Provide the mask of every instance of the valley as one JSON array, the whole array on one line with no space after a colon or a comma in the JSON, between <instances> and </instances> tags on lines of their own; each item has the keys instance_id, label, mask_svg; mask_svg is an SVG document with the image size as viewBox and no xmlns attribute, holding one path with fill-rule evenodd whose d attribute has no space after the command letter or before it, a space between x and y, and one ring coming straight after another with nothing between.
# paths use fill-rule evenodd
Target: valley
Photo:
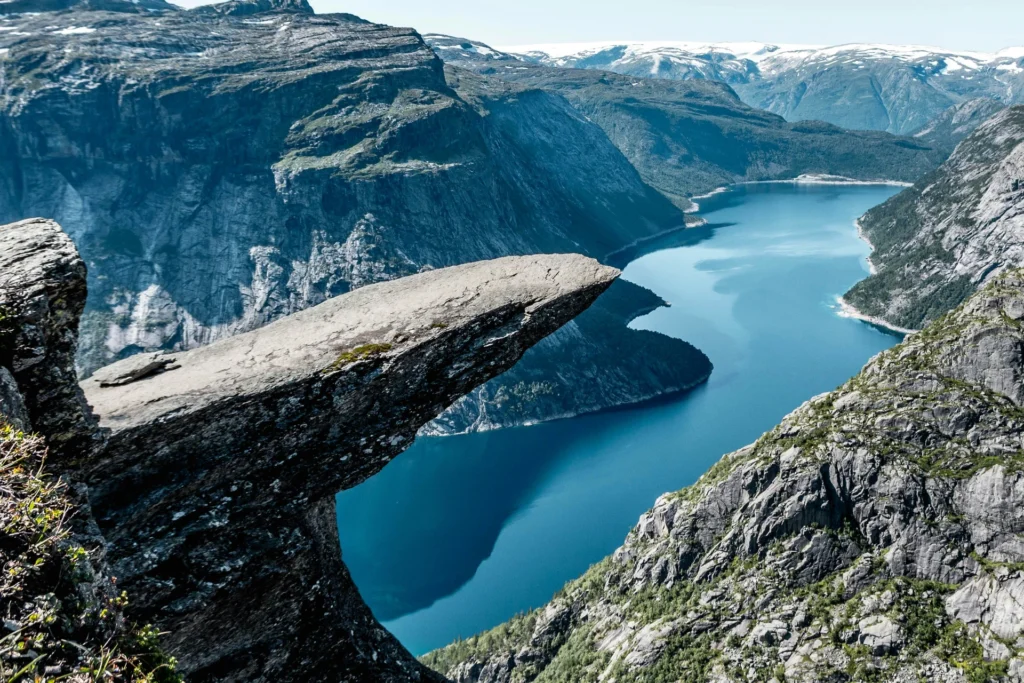
<instances>
[{"instance_id":1,"label":"valley","mask_svg":"<svg viewBox=\"0 0 1024 683\"><path fill-rule=\"evenodd\" d=\"M652 41L490 43L374 21L391 5L357 16L333 0L182 0L0 0L0 622L0 679L14 683L424 682L535 683L1022 683L1024 675L1024 111L1024 48L959 49L865 42L836 44ZM588 7L578 18L625 24L629 16Z\"/></svg>"},{"instance_id":2,"label":"valley","mask_svg":"<svg viewBox=\"0 0 1024 683\"><path fill-rule=\"evenodd\" d=\"M708 383L689 395L636 408L519 429L440 439L420 438L404 456L368 482L339 496L337 515L346 562L376 616L416 655L482 630L547 600L562 585L613 550L638 516L660 493L692 483L723 454L754 440L805 399L839 385L873 355L899 341L899 337L836 314L835 296L865 276L866 245L858 238L852 222L860 213L899 191L893 186L744 185L700 202L710 225L690 230L674 242L627 265L623 278L651 289L673 303L633 322L633 326L691 340L716 366ZM401 560L409 556L420 558L414 565Z\"/></svg>"}]
</instances>

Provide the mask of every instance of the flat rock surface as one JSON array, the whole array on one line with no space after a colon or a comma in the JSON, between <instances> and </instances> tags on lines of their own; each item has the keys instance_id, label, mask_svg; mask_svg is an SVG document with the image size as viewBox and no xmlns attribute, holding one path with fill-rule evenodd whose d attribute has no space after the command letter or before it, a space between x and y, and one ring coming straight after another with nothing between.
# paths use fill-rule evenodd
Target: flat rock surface
<instances>
[{"instance_id":1,"label":"flat rock surface","mask_svg":"<svg viewBox=\"0 0 1024 683\"><path fill-rule=\"evenodd\" d=\"M346 365L345 359L361 360L360 356L398 354L445 329L461 325L488 312L510 306L529 308L539 306L578 290L613 281L620 271L579 255L544 255L525 257L511 257L438 270L362 288L258 329L195 350L158 356L168 368L118 386L100 386L150 363L151 356L132 358L103 368L82 384L88 400L101 419L101 425L115 431L150 422L170 413L194 412L226 398L269 393L277 387Z\"/></svg>"},{"instance_id":2,"label":"flat rock surface","mask_svg":"<svg viewBox=\"0 0 1024 683\"><path fill-rule=\"evenodd\" d=\"M109 434L102 450L81 462L80 477L88 487L91 507L107 543L107 557L120 586L132 596L132 618L167 630L166 643L190 681L427 680L433 678L378 624L353 585L339 553L334 496L374 475L412 442L421 427L470 390L513 366L526 350L586 309L620 273L578 254L505 258L442 269L360 288L253 331L182 353L138 355L102 369L82 384Z\"/></svg>"}]
</instances>

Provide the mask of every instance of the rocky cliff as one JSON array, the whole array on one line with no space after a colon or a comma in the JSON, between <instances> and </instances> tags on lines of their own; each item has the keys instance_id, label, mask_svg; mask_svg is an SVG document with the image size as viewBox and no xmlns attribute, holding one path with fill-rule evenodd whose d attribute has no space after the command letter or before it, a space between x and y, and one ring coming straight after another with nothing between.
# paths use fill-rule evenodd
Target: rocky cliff
<instances>
[{"instance_id":1,"label":"rocky cliff","mask_svg":"<svg viewBox=\"0 0 1024 683\"><path fill-rule=\"evenodd\" d=\"M446 63L484 76L563 95L582 114L598 126L639 171L644 180L685 209L691 206L690 198L736 182L794 178L806 174L828 174L863 180L889 179L910 182L938 166L949 153L924 141L865 131L846 131L820 122L788 123L780 116L745 105L728 84L700 79L681 81L655 77L650 73L623 75L591 69L548 67L523 63L478 43L432 34L426 38ZM462 70L448 69L448 82L461 94L472 91L478 82Z\"/></svg>"},{"instance_id":2,"label":"rocky cliff","mask_svg":"<svg viewBox=\"0 0 1024 683\"><path fill-rule=\"evenodd\" d=\"M811 399L752 445L726 456L692 487L663 496L642 518L619 550L561 591L550 604L488 632L426 656L426 663L462 683L521 681L1019 681L1024 679L1024 475L1024 355L1024 271L1004 272L952 313L870 361L861 373L833 392Z\"/></svg>"},{"instance_id":3,"label":"rocky cliff","mask_svg":"<svg viewBox=\"0 0 1024 683\"><path fill-rule=\"evenodd\" d=\"M85 293L84 266L55 222L36 220L0 227L0 302L4 303L5 359L0 375L5 418L35 429L62 449L47 470L62 477L76 498L76 537L100 578L114 577L126 598L115 597L118 615L168 631L163 645L180 660L180 669L190 681L441 680L421 666L374 620L341 562L333 495L372 476L411 443L416 431L458 397L513 365L525 350L588 307L619 273L579 255L513 257L437 270L360 288L254 330L183 353L137 355L102 369L77 387L73 370L74 335L82 300L60 292ZM54 663L48 651L25 670L41 674ZM69 400L40 406L35 398L43 392ZM60 413L81 418L53 423L50 406L62 406ZM52 638L66 623L41 621ZM18 359L41 358L29 376ZM80 439L67 441L67 423L82 429ZM5 597L4 608L10 621L13 602ZM39 373L50 365L59 365L60 373Z\"/></svg>"},{"instance_id":4,"label":"rocky cliff","mask_svg":"<svg viewBox=\"0 0 1024 683\"><path fill-rule=\"evenodd\" d=\"M854 286L845 298L862 312L905 328L918 328L960 303L973 291L1005 269L1024 265L1024 107L1016 106L996 114L960 143L953 154L937 171L920 179L915 185L867 213L859 222L863 233L875 249L871 257L877 273Z\"/></svg>"},{"instance_id":5,"label":"rocky cliff","mask_svg":"<svg viewBox=\"0 0 1024 683\"><path fill-rule=\"evenodd\" d=\"M160 653L154 629L138 626L124 616L126 601L104 561L104 541L98 533L82 489L54 475L67 469L70 462L102 444L102 436L77 384L74 361L77 326L85 300L85 268L70 240L53 221L33 220L0 227L0 570L0 677L7 681L48 680L178 683L173 661ZM35 429L49 439L30 433Z\"/></svg>"},{"instance_id":6,"label":"rocky cliff","mask_svg":"<svg viewBox=\"0 0 1024 683\"><path fill-rule=\"evenodd\" d=\"M89 2L65 11L27 13L24 4L0 6L0 221L51 215L65 227L89 265L90 283L79 352L80 367L86 374L107 363L140 352L189 349L245 331L362 286L433 268L515 254L579 251L600 258L629 244L685 224L682 213L644 181L603 132L555 94L532 88L480 88L471 103L447 86L442 64L415 31L368 23L350 15L314 15L304 1L236 0L209 8L186 11ZM593 375L612 374L596 404L603 408L672 389L707 376L706 357L695 367L664 374L673 357L619 359L609 350L585 370ZM640 365L652 382L627 388L613 379ZM529 421L551 417L539 403L525 407ZM555 381L554 390L569 401L576 387ZM677 358L691 350L665 343Z\"/></svg>"}]
</instances>

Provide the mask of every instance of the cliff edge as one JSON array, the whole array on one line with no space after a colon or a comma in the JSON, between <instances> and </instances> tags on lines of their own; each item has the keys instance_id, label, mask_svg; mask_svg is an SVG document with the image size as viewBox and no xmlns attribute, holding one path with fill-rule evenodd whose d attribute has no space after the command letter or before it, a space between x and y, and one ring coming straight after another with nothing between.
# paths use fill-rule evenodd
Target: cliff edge
<instances>
[{"instance_id":1,"label":"cliff edge","mask_svg":"<svg viewBox=\"0 0 1024 683\"><path fill-rule=\"evenodd\" d=\"M101 370L79 387L72 382L75 333L84 295L84 266L53 221L33 220L0 227L0 263L50 263L47 281L65 282L81 297L49 299L51 315L8 315L4 319L6 360L0 378L5 417L62 444L61 456L48 464L78 495L77 531L103 574L112 576L129 597L128 618L168 631L164 643L190 681L430 680L438 677L418 664L372 617L342 563L334 513L334 494L373 475L410 444L417 430L460 396L514 364L525 350L588 307L619 273L580 255L513 257L443 269L361 288L255 330L188 352L136 356ZM21 342L39 323L62 334L41 337L36 372L56 362L61 371L50 384L81 410L77 424L94 425L87 399L99 423L68 442L64 422L51 428L47 411L32 409L44 384L8 359L27 356ZM22 298L27 287L5 269L0 303Z\"/></svg>"}]
</instances>

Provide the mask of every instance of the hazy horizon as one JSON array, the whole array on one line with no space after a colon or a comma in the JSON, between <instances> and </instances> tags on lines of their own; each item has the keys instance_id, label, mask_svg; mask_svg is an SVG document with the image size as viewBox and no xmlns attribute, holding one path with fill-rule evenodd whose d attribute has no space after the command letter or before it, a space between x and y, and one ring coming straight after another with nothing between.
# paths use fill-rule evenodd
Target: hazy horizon
<instances>
[{"instance_id":1,"label":"hazy horizon","mask_svg":"<svg viewBox=\"0 0 1024 683\"><path fill-rule=\"evenodd\" d=\"M953 50L991 52L1024 45L1019 26L1024 25L1024 3L984 0L973 3L936 1L925 12L911 5L869 0L839 6L804 0L787 0L771 3L735 0L710 6L655 0L632 4L627 12L621 3L606 0L550 2L525 0L515 4L456 0L435 0L429 4L411 0L393 0L386 4L376 0L309 0L318 13L347 12L378 23L415 28L422 33L441 33L482 41L494 46L622 41L763 42L778 44L818 44L875 43L930 46ZM188 8L207 3L201 0L181 0L177 3Z\"/></svg>"}]
</instances>

